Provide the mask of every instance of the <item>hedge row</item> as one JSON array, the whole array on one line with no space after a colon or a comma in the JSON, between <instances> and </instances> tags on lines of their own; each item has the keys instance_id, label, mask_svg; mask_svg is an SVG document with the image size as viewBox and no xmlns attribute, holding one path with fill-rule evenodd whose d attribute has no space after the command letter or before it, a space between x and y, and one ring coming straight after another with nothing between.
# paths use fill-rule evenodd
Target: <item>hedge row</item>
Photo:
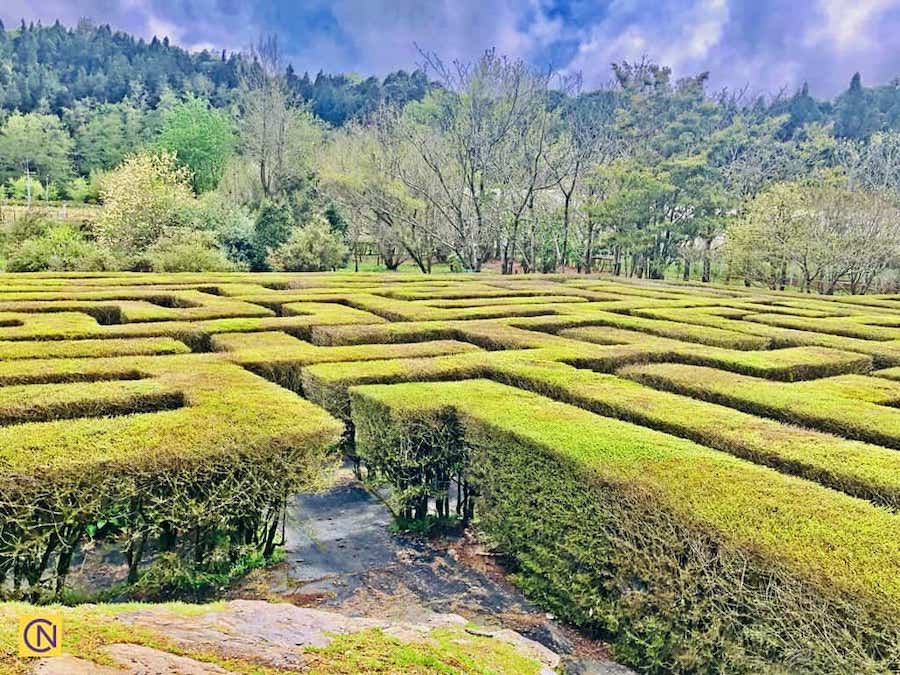
<instances>
[{"instance_id":1,"label":"hedge row","mask_svg":"<svg viewBox=\"0 0 900 675\"><path fill-rule=\"evenodd\" d=\"M741 375L730 374L710 368L677 364L650 364L625 367L618 371L621 375L645 384L713 402L738 408L752 414L775 418L785 422L827 431L847 437L900 449L900 415L894 410L853 395L851 391L859 391L861 396L879 396L876 384L891 382L882 378L869 378L865 381L872 386L848 387L839 384L829 387L826 380L794 383L779 383ZM888 399L880 399L881 403L897 401L900 393Z\"/></svg>"},{"instance_id":2,"label":"hedge row","mask_svg":"<svg viewBox=\"0 0 900 675\"><path fill-rule=\"evenodd\" d=\"M711 346L739 350L754 350L765 349L769 343L768 339L731 330L640 317L603 312L591 313L590 318L593 324L643 332L661 337L693 343L698 343Z\"/></svg>"},{"instance_id":3,"label":"hedge row","mask_svg":"<svg viewBox=\"0 0 900 675\"><path fill-rule=\"evenodd\" d=\"M208 351L211 336L222 333L237 332L282 331L307 339L315 326L350 324L376 324L385 320L367 313L331 303L304 303L302 310L291 316L238 317L191 321L161 321L100 325L89 315L77 313L17 314L19 325L11 328L0 327L0 343L13 345L16 340L27 354L29 349L54 351L68 349L63 341L79 341L87 343L139 341L148 338L167 338L180 341L197 351ZM119 354L100 347L93 352L84 355L100 357ZM60 347L42 346L50 341L60 341ZM28 358L41 358L40 353Z\"/></svg>"},{"instance_id":4,"label":"hedge row","mask_svg":"<svg viewBox=\"0 0 900 675\"><path fill-rule=\"evenodd\" d=\"M116 356L163 355L184 353L190 351L184 342L168 337L152 337L154 338L53 340L44 342L8 341L0 341L0 361L26 359L59 358L91 358Z\"/></svg>"},{"instance_id":5,"label":"hedge row","mask_svg":"<svg viewBox=\"0 0 900 675\"><path fill-rule=\"evenodd\" d=\"M649 672L757 672L773 670L824 672L874 672L900 669L900 522L895 515L867 503L698 445L492 382L466 381L434 384L371 385L350 390L359 454L392 468L410 489L461 464L463 479L477 491L476 516L480 527L516 566L518 579L528 593L563 618L601 631L613 642L616 657Z\"/></svg>"},{"instance_id":6,"label":"hedge row","mask_svg":"<svg viewBox=\"0 0 900 675\"><path fill-rule=\"evenodd\" d=\"M319 480L330 449L339 439L343 427L320 408L275 385L213 355L180 356L86 361L80 369L67 361L0 364L7 381L66 381L67 375L81 384L39 384L1 388L0 407L5 413L31 392L45 395L44 411L68 418L0 427L0 584L7 580L14 593L35 599L54 589L62 590L74 550L95 533L119 536L134 580L147 542L154 541L160 550L176 552L198 568L234 560L250 548L268 557L276 544L287 495ZM148 409L148 401L162 394L178 397L176 409L114 417L91 417L99 412L140 413ZM132 381L104 381L136 370L143 379ZM83 384L92 374L98 382ZM126 408L129 395L134 407Z\"/></svg>"},{"instance_id":7,"label":"hedge row","mask_svg":"<svg viewBox=\"0 0 900 675\"><path fill-rule=\"evenodd\" d=\"M303 392L308 397L351 426L349 388L360 384L426 381L450 381L475 377L488 378L548 396L600 414L641 424L794 474L891 508L900 508L900 455L889 449L785 424L722 406L654 389L617 377L580 369L552 360L560 355L549 350L531 350L519 353L499 352L360 363L338 363L313 365L302 369Z\"/></svg>"},{"instance_id":8,"label":"hedge row","mask_svg":"<svg viewBox=\"0 0 900 675\"><path fill-rule=\"evenodd\" d=\"M753 376L786 381L807 380L848 373L866 373L872 368L872 358L865 355L819 347L792 347L780 349L750 351L704 346L665 339L653 338L637 332L599 327L581 327L560 331L559 335L573 339L604 345L615 344L630 344L641 345L661 353L659 360L706 366Z\"/></svg>"},{"instance_id":9,"label":"hedge row","mask_svg":"<svg viewBox=\"0 0 900 675\"><path fill-rule=\"evenodd\" d=\"M780 314L750 314L742 318L746 321L751 321L769 325L868 340L884 341L900 339L900 330L892 328L850 321L843 317L839 318L813 318L789 316ZM868 320L879 320L874 317L867 317Z\"/></svg>"},{"instance_id":10,"label":"hedge row","mask_svg":"<svg viewBox=\"0 0 900 675\"><path fill-rule=\"evenodd\" d=\"M422 357L478 351L474 345L452 340L442 340L384 345L317 346L281 332L264 332L260 333L233 333L217 335L212 338L212 346L214 350L226 352L229 360L298 393L303 393L301 370L303 366L319 363L352 362Z\"/></svg>"},{"instance_id":11,"label":"hedge row","mask_svg":"<svg viewBox=\"0 0 900 675\"><path fill-rule=\"evenodd\" d=\"M738 331L770 339L772 347L803 346L818 346L861 353L872 356L876 366L885 367L900 365L900 340L874 341L816 332L809 330L799 330L766 325L756 322L739 321L717 316L711 312L693 309L667 308L641 308L634 310L636 314L644 317L677 321L699 325Z\"/></svg>"}]
</instances>

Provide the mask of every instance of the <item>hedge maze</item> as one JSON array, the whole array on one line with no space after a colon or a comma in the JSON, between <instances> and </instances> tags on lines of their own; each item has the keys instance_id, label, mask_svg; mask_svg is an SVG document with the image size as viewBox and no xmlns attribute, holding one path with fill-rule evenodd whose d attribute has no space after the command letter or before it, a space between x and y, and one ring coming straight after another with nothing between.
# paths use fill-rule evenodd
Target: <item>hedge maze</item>
<instances>
[{"instance_id":1,"label":"hedge maze","mask_svg":"<svg viewBox=\"0 0 900 675\"><path fill-rule=\"evenodd\" d=\"M609 638L619 659L649 671L897 672L900 662L900 296L835 297L573 277L232 274L214 275L113 274L82 276L0 275L0 574L6 592L36 599L64 589L74 554L93 537L120 541L135 581L150 560L166 555L212 571L248 553L269 556L278 544L286 497L317 482L339 451L355 459L361 475L390 483L397 514L406 519L474 518L481 532L509 561L522 587L556 614Z\"/></svg>"}]
</instances>

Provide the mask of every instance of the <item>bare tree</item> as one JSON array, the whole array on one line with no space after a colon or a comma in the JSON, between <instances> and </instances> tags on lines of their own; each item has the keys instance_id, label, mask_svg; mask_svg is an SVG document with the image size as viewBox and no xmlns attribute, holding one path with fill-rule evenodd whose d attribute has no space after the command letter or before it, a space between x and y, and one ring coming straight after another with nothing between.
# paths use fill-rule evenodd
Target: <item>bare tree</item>
<instances>
[{"instance_id":1,"label":"bare tree","mask_svg":"<svg viewBox=\"0 0 900 675\"><path fill-rule=\"evenodd\" d=\"M295 101L288 87L276 37L270 36L259 40L242 62L238 100L241 114L241 138L243 153L257 166L259 180L265 197L271 198L288 187L292 179L302 179L309 169L313 148L321 144L323 131L321 125L309 111Z\"/></svg>"},{"instance_id":2,"label":"bare tree","mask_svg":"<svg viewBox=\"0 0 900 675\"><path fill-rule=\"evenodd\" d=\"M396 149L399 160L396 164L397 175L413 197L428 204L443 232L438 235L458 257L464 268L477 272L493 252L502 233L508 260L514 253L517 221L528 206L535 190L541 187L539 177L543 170L542 159L549 129L547 96L549 75L535 74L524 62L498 57L492 49L474 63L443 63L436 55L423 53L426 68L442 85L421 104L399 117L397 129L401 143Z\"/></svg>"}]
</instances>

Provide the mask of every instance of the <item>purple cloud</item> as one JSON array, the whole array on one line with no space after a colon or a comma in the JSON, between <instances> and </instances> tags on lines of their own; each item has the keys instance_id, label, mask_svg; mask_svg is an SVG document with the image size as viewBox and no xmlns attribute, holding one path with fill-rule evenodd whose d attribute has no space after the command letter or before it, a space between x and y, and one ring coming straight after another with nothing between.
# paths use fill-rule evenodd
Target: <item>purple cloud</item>
<instances>
[{"instance_id":1,"label":"purple cloud","mask_svg":"<svg viewBox=\"0 0 900 675\"><path fill-rule=\"evenodd\" d=\"M770 0L531 0L390 0L277 0L268 3L213 0L6 0L0 8L0 18L10 27L21 19L74 24L83 16L144 37L168 35L172 41L190 49L244 49L263 33L276 32L296 70L384 74L394 69L414 67L419 59L415 44L448 58L471 58L494 45L501 52L568 71L581 71L590 86L609 81L611 61L648 57L672 67L677 76L710 70L713 86L749 87L759 92L798 87L805 80L818 96L833 96L846 87L854 71L861 71L865 84L886 84L900 74L893 38L900 27L900 0L815 0L801 5Z\"/></svg>"}]
</instances>

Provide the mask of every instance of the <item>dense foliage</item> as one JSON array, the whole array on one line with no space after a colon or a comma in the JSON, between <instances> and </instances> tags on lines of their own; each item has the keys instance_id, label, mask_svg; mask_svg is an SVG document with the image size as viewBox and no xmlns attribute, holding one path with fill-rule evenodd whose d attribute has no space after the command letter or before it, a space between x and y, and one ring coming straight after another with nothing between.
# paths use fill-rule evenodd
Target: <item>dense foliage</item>
<instances>
[{"instance_id":1,"label":"dense foliage","mask_svg":"<svg viewBox=\"0 0 900 675\"><path fill-rule=\"evenodd\" d=\"M108 241L108 218L103 212L138 196L111 192L137 187L116 175L171 152L194 196L165 212L151 209L137 219L159 233L176 226L204 234L135 242L152 246L157 268L322 269L341 265L348 247L355 269L368 254L390 271L405 263L427 273L436 265L480 271L485 265L509 274L570 269L634 276L714 279L825 292L868 292L896 287L900 251L900 86L865 87L858 74L834 101L816 100L804 86L794 94L751 98L742 91L708 92L706 73L675 81L669 69L647 61L613 64L613 84L595 91L583 91L578 79L538 70L490 51L471 63L446 63L423 51L423 69L382 79L320 74L313 79L285 65L274 38L263 39L245 55L192 54L159 39L149 43L82 21L77 27L25 25L0 32L0 190L25 208L61 200L104 203L100 215L73 229L88 244ZM148 269L150 250L119 252L104 264L123 269ZM289 263L279 248L302 240L322 248ZM89 268L98 257L46 266ZM163 262L160 245L176 241L179 251ZM31 242L28 258L59 243ZM16 243L7 238L6 258L17 257ZM203 261L190 265L186 254L195 249ZM323 217L331 232L316 236Z\"/></svg>"},{"instance_id":2,"label":"dense foliage","mask_svg":"<svg viewBox=\"0 0 900 675\"><path fill-rule=\"evenodd\" d=\"M150 109L156 108L167 96L192 94L208 99L216 108L232 104L244 62L240 54L200 52L192 53L170 43L166 37L148 42L84 19L75 28L66 28L57 22L51 26L28 24L5 28L0 22L0 109L27 112L41 111L62 115L85 101L116 105L128 100L139 100ZM286 71L288 85L299 98L309 102L317 115L331 124L339 125L372 111L383 101L399 104L422 98L429 87L429 82L422 71L397 71L382 79L320 73L312 78L306 73L299 77L291 68Z\"/></svg>"}]
</instances>

